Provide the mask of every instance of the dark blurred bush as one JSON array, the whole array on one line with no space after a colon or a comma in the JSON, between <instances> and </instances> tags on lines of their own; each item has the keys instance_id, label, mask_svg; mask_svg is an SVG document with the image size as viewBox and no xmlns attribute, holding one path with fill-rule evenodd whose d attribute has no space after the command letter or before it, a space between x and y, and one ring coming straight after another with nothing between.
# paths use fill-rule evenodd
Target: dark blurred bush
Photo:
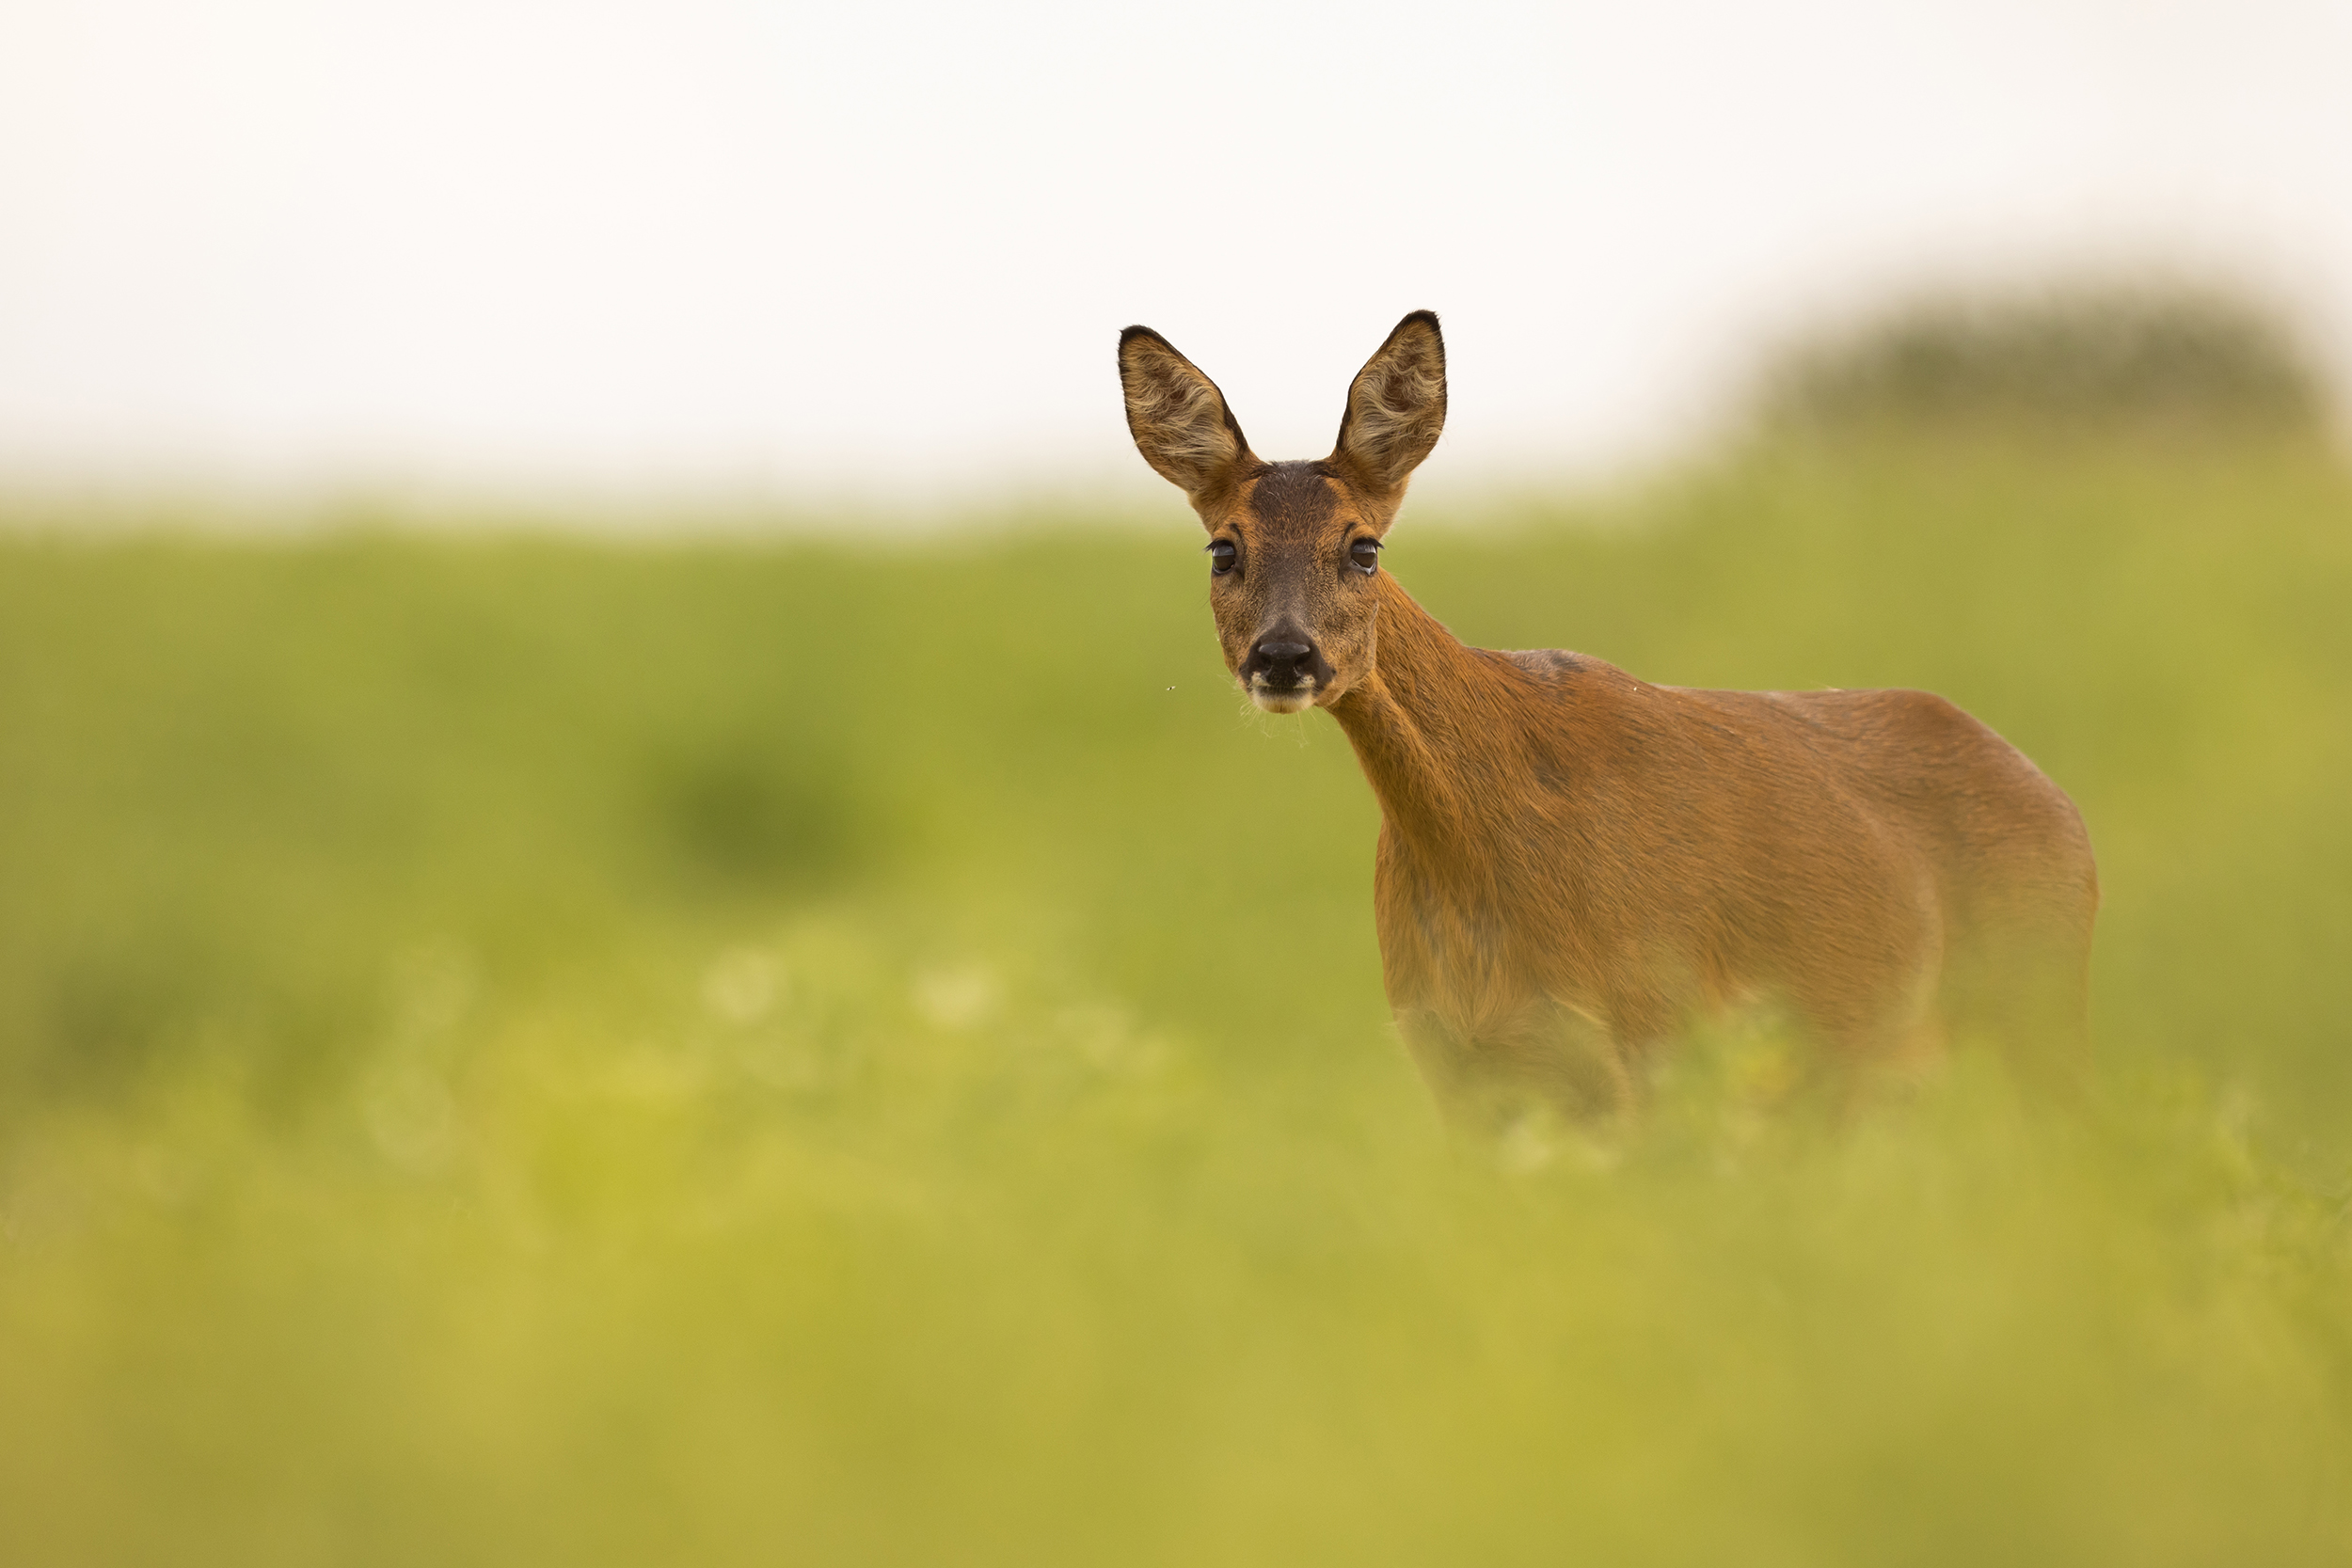
<instances>
[{"instance_id":1,"label":"dark blurred bush","mask_svg":"<svg viewBox=\"0 0 2352 1568\"><path fill-rule=\"evenodd\" d=\"M700 880L743 891L804 892L834 885L864 861L877 832L850 783L844 758L740 741L713 747L691 757L669 759L656 770L654 804L665 837L686 871Z\"/></svg>"},{"instance_id":2,"label":"dark blurred bush","mask_svg":"<svg viewBox=\"0 0 2352 1568\"><path fill-rule=\"evenodd\" d=\"M2316 429L2328 412L2328 389L2293 329L2277 313L2254 300L2210 287L2145 281L2076 280L2027 290L1929 295L1899 304L1846 330L1795 344L1769 365L1760 387L1761 413L1772 425L1819 428L1873 424L2022 423L2074 428Z\"/></svg>"}]
</instances>

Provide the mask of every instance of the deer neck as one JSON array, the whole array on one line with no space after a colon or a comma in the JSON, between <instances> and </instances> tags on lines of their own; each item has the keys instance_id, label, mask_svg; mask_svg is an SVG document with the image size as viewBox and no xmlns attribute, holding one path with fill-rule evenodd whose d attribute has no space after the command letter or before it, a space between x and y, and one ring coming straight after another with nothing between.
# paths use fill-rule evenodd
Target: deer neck
<instances>
[{"instance_id":1,"label":"deer neck","mask_svg":"<svg viewBox=\"0 0 2352 1568\"><path fill-rule=\"evenodd\" d=\"M1530 768L1514 720L1518 696L1491 657L1468 648L1417 604L1393 578L1382 573L1374 667L1329 707L1353 746L1390 828L1409 846L1451 857L1476 854L1485 844L1484 820L1494 802L1517 797Z\"/></svg>"}]
</instances>

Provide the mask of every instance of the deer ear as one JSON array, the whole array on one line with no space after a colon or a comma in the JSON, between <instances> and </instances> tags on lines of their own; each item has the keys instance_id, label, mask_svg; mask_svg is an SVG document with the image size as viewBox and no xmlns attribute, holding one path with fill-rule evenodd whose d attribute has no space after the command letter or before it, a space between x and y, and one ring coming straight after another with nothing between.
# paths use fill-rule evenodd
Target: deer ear
<instances>
[{"instance_id":1,"label":"deer ear","mask_svg":"<svg viewBox=\"0 0 2352 1568\"><path fill-rule=\"evenodd\" d=\"M1443 427L1447 404L1444 350L1437 314L1421 309L1406 316L1351 382L1333 459L1376 496L1392 498L1401 493L1409 475L1434 448Z\"/></svg>"},{"instance_id":2,"label":"deer ear","mask_svg":"<svg viewBox=\"0 0 2352 1568\"><path fill-rule=\"evenodd\" d=\"M1120 338L1119 359L1128 426L1140 452L1154 470L1184 490L1197 503L1221 490L1236 477L1250 455L1245 436L1217 387L1154 331L1139 325L1127 327Z\"/></svg>"}]
</instances>

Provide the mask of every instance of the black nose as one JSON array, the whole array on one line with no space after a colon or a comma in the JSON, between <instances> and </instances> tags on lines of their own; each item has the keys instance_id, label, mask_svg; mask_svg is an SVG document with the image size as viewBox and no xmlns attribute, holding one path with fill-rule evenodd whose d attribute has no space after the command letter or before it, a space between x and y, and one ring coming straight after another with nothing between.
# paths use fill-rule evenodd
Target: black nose
<instances>
[{"instance_id":1,"label":"black nose","mask_svg":"<svg viewBox=\"0 0 2352 1568\"><path fill-rule=\"evenodd\" d=\"M1316 652L1311 642L1269 639L1255 644L1246 674L1253 679L1263 675L1268 684L1277 687L1297 686L1303 675L1310 674Z\"/></svg>"}]
</instances>

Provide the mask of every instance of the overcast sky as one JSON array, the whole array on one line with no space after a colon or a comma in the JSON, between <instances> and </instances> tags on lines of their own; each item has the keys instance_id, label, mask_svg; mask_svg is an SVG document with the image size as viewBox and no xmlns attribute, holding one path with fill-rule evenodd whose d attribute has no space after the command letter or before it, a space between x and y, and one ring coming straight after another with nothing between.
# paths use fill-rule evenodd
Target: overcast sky
<instances>
[{"instance_id":1,"label":"overcast sky","mask_svg":"<svg viewBox=\"0 0 2352 1568\"><path fill-rule=\"evenodd\" d=\"M1778 4L968 7L404 0L0 0L0 479L305 487L406 481L442 488L806 493L957 499L1033 483L1155 485L1124 439L1111 360L1120 325L1154 325L1221 383L1262 454L1327 451L1346 377L1408 308L1443 313L1453 370L1452 426L1427 476L1447 487L1643 462L1696 436L1763 341L1928 279L2142 261L2252 279L2309 314L2341 367L2352 353L2352 1L1783 0Z\"/></svg>"}]
</instances>

